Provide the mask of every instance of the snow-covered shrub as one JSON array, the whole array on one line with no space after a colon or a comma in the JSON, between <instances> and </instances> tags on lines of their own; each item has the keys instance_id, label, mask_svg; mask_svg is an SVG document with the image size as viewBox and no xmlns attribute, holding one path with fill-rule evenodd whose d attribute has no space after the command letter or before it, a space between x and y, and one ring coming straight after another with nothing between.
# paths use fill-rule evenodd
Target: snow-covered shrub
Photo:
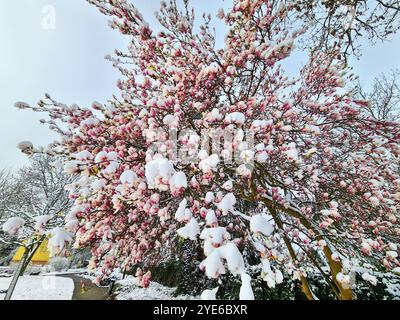
<instances>
[{"instance_id":1,"label":"snow-covered shrub","mask_svg":"<svg viewBox=\"0 0 400 320\"><path fill-rule=\"evenodd\" d=\"M69 258L61 257L55 256L57 257L52 257L49 262L50 271L51 270L59 272L61 271L65 271L69 268L70 262Z\"/></svg>"},{"instance_id":2,"label":"snow-covered shrub","mask_svg":"<svg viewBox=\"0 0 400 320\"><path fill-rule=\"evenodd\" d=\"M71 251L71 255L70 257L71 261L70 266L72 268L83 268L88 266L89 261L91 257L90 249L88 248L85 248L81 249L74 249Z\"/></svg>"},{"instance_id":3,"label":"snow-covered shrub","mask_svg":"<svg viewBox=\"0 0 400 320\"><path fill-rule=\"evenodd\" d=\"M355 299L360 300L400 300L400 276L393 273L386 272L378 272L362 268L358 268L354 275L355 284L353 288ZM311 287L315 295L321 300L326 300L335 299L335 297L324 279L319 273L309 272L308 277L309 278ZM294 299L302 299L301 295L297 295ZM367 278L365 275L367 273L371 276ZM372 277L376 282L370 280Z\"/></svg>"},{"instance_id":4,"label":"snow-covered shrub","mask_svg":"<svg viewBox=\"0 0 400 320\"><path fill-rule=\"evenodd\" d=\"M396 275L392 273L374 272L367 272L376 278L376 285L364 280L363 276L366 272L360 270L356 275L357 286L354 290L358 300L400 300L400 276Z\"/></svg>"},{"instance_id":5,"label":"snow-covered shrub","mask_svg":"<svg viewBox=\"0 0 400 320\"><path fill-rule=\"evenodd\" d=\"M3 246L3 248L0 244L0 266L8 266L10 263L16 251L16 249L11 248L7 248L7 246Z\"/></svg>"}]
</instances>

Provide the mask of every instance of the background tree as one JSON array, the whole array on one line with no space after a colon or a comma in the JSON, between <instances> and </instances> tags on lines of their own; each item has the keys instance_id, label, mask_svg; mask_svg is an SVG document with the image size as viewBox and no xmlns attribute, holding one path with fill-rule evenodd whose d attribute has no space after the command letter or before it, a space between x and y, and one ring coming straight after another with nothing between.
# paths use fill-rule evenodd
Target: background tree
<instances>
[{"instance_id":1,"label":"background tree","mask_svg":"<svg viewBox=\"0 0 400 320\"><path fill-rule=\"evenodd\" d=\"M366 111L375 119L379 121L385 120L390 121L400 121L400 75L399 71L393 71L388 75L382 74L378 77L374 79L372 87L369 91L363 88L359 82L354 91L362 99L369 102L368 106L366 106Z\"/></svg>"},{"instance_id":2,"label":"background tree","mask_svg":"<svg viewBox=\"0 0 400 320\"><path fill-rule=\"evenodd\" d=\"M47 155L41 154L32 155L30 164L24 167L12 176L6 175L12 181L5 186L0 202L4 204L4 211L2 228L3 232L0 236L0 241L12 248L22 246L25 250L6 295L5 299L10 299L19 276L23 275L36 251L47 237L51 236L49 243L49 248L53 253L59 251L60 239L65 240L72 239L68 232L57 227L65 224L65 216L72 204L65 187L73 181L71 177L65 174L62 169L55 163L55 159ZM68 230L73 231L76 227L70 223Z\"/></svg>"},{"instance_id":3,"label":"background tree","mask_svg":"<svg viewBox=\"0 0 400 320\"><path fill-rule=\"evenodd\" d=\"M295 0L297 10L299 11L310 28L308 35L303 44L306 47L312 47L328 51L337 45L341 46L340 56L346 60L352 53L359 57L361 53L362 40L367 39L373 44L379 41L383 41L391 39L400 28L400 1L396 0L326 0L322 1L304 0ZM286 1L286 3L294 3L291 1Z\"/></svg>"}]
</instances>

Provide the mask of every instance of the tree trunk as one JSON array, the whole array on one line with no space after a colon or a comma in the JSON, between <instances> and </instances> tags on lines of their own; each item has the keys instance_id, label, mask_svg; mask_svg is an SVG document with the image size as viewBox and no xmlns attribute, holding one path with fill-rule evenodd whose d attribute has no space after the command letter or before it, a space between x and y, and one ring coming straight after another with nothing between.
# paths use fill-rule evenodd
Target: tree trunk
<instances>
[{"instance_id":1,"label":"tree trunk","mask_svg":"<svg viewBox=\"0 0 400 320\"><path fill-rule=\"evenodd\" d=\"M352 300L353 298L353 293L351 288L345 289L342 285L336 278L337 274L342 271L342 264L339 262L332 259L332 252L330 248L326 245L323 250L324 254L327 258L331 273L333 282L335 283L340 293L339 299L342 300Z\"/></svg>"},{"instance_id":2,"label":"tree trunk","mask_svg":"<svg viewBox=\"0 0 400 320\"><path fill-rule=\"evenodd\" d=\"M270 212L277 226L283 233L283 239L291 257L295 265L298 265L298 262L296 254L288 238L284 233L284 228L282 223L278 216L277 212L275 208L271 206L268 206ZM300 281L301 279L301 287L303 292L309 301L310 300L315 300L315 297L316 298L312 292L311 288L308 281L306 277L302 276L301 275Z\"/></svg>"},{"instance_id":3,"label":"tree trunk","mask_svg":"<svg viewBox=\"0 0 400 320\"><path fill-rule=\"evenodd\" d=\"M323 252L328 262L333 283L337 287L338 293L334 292L339 300L353 300L353 293L351 288L344 288L341 283L337 281L336 277L338 273L342 271L342 265L340 261L334 261L331 256L332 256L332 252L328 245L324 247ZM298 219L302 225L308 229L313 230L316 234L320 233L312 226L312 224L299 213L289 208L286 208L282 205L274 203L268 199L264 198L261 198L266 205L276 221L277 215L276 208ZM303 290L308 298L307 289L307 285L304 285L304 282L302 280L302 286L306 291ZM323 236L320 236L320 239L323 239Z\"/></svg>"},{"instance_id":4,"label":"tree trunk","mask_svg":"<svg viewBox=\"0 0 400 320\"><path fill-rule=\"evenodd\" d=\"M25 273L26 269L31 261L34 255L39 248L40 246L43 242L46 237L47 236L42 236L39 240L35 248L32 247L29 251L29 255L27 259L20 272L20 276L21 276Z\"/></svg>"},{"instance_id":5,"label":"tree trunk","mask_svg":"<svg viewBox=\"0 0 400 320\"><path fill-rule=\"evenodd\" d=\"M21 276L21 272L23 269L27 259L28 259L29 254L29 250L25 250L23 257L20 262L17 268L14 273L13 277L6 294L4 300L11 300L12 295L14 291L19 278Z\"/></svg>"},{"instance_id":6,"label":"tree trunk","mask_svg":"<svg viewBox=\"0 0 400 320\"><path fill-rule=\"evenodd\" d=\"M34 255L46 237L47 236L42 236L35 247L34 246L26 247L22 258L17 268L14 273L13 278L8 289L5 297L4 300L10 300L14 291L19 278L21 275L22 277L26 270Z\"/></svg>"}]
</instances>

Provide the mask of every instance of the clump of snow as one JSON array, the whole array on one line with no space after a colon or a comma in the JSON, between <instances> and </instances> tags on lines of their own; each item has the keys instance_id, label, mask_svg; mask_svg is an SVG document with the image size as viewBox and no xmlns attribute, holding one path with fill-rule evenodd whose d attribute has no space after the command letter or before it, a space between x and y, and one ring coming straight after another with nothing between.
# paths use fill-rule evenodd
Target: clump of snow
<instances>
[{"instance_id":1,"label":"clump of snow","mask_svg":"<svg viewBox=\"0 0 400 320\"><path fill-rule=\"evenodd\" d=\"M256 233L260 233L266 236L270 236L273 232L274 229L267 219L260 214L259 214L252 216L250 222L250 228L252 232Z\"/></svg>"},{"instance_id":2,"label":"clump of snow","mask_svg":"<svg viewBox=\"0 0 400 320\"><path fill-rule=\"evenodd\" d=\"M107 184L107 181L104 179L97 179L91 183L91 187L94 191L98 191L104 189Z\"/></svg>"},{"instance_id":3,"label":"clump of snow","mask_svg":"<svg viewBox=\"0 0 400 320\"><path fill-rule=\"evenodd\" d=\"M351 281L350 275L346 274L344 274L341 272L339 272L336 276L337 281L342 285L344 289L349 289L351 285L350 281Z\"/></svg>"},{"instance_id":4,"label":"clump of snow","mask_svg":"<svg viewBox=\"0 0 400 320\"><path fill-rule=\"evenodd\" d=\"M186 208L187 204L187 200L185 199L183 199L180 203L177 210L175 214L175 219L179 222L189 221L191 219L192 215L192 213L190 209Z\"/></svg>"},{"instance_id":5,"label":"clump of snow","mask_svg":"<svg viewBox=\"0 0 400 320\"><path fill-rule=\"evenodd\" d=\"M284 153L290 162L291 161L296 162L298 159L298 151L295 143L291 143L287 145L287 149Z\"/></svg>"},{"instance_id":6,"label":"clump of snow","mask_svg":"<svg viewBox=\"0 0 400 320\"><path fill-rule=\"evenodd\" d=\"M68 174L72 174L76 173L79 169L80 162L76 160L73 160L66 162L64 166L64 171Z\"/></svg>"},{"instance_id":7,"label":"clump of snow","mask_svg":"<svg viewBox=\"0 0 400 320\"><path fill-rule=\"evenodd\" d=\"M225 122L228 123L235 123L241 125L245 123L245 116L243 113L239 112L232 112L234 113L227 114L225 118Z\"/></svg>"},{"instance_id":8,"label":"clump of snow","mask_svg":"<svg viewBox=\"0 0 400 320\"><path fill-rule=\"evenodd\" d=\"M75 154L75 159L78 160L82 161L87 160L89 160L93 158L93 156L89 151L85 150L81 151L79 153Z\"/></svg>"},{"instance_id":9,"label":"clump of snow","mask_svg":"<svg viewBox=\"0 0 400 320\"><path fill-rule=\"evenodd\" d=\"M241 152L240 157L241 158L243 162L248 164L249 163L254 159L254 155L255 155L254 151L250 150L245 150Z\"/></svg>"},{"instance_id":10,"label":"clump of snow","mask_svg":"<svg viewBox=\"0 0 400 320\"><path fill-rule=\"evenodd\" d=\"M207 195L206 193L205 199L206 203L211 203L213 202L215 198L213 193L211 192L207 192Z\"/></svg>"},{"instance_id":11,"label":"clump of snow","mask_svg":"<svg viewBox=\"0 0 400 320\"><path fill-rule=\"evenodd\" d=\"M96 154L95 161L95 163L99 163L107 161L111 162L114 161L118 161L118 155L117 153L113 151L109 152L104 151L100 151L100 152Z\"/></svg>"},{"instance_id":12,"label":"clump of snow","mask_svg":"<svg viewBox=\"0 0 400 320\"><path fill-rule=\"evenodd\" d=\"M191 218L189 222L183 227L177 230L178 235L186 239L188 238L191 240L196 240L200 232L200 228L199 224L195 218Z\"/></svg>"},{"instance_id":13,"label":"clump of snow","mask_svg":"<svg viewBox=\"0 0 400 320\"><path fill-rule=\"evenodd\" d=\"M219 288L220 287L216 287L216 288L209 290L211 289L207 289L202 292L201 296L201 300L216 300L216 294Z\"/></svg>"},{"instance_id":14,"label":"clump of snow","mask_svg":"<svg viewBox=\"0 0 400 320\"><path fill-rule=\"evenodd\" d=\"M225 182L222 186L222 188L228 191L231 191L233 188L233 184L232 180L229 180Z\"/></svg>"},{"instance_id":15,"label":"clump of snow","mask_svg":"<svg viewBox=\"0 0 400 320\"><path fill-rule=\"evenodd\" d=\"M98 152L95 158L95 163L100 163L106 161L107 161L107 154L108 156L107 152L103 151Z\"/></svg>"},{"instance_id":16,"label":"clump of snow","mask_svg":"<svg viewBox=\"0 0 400 320\"><path fill-rule=\"evenodd\" d=\"M272 270L268 259L264 258L262 260L261 258L262 266L262 279L267 282L268 287L271 288L275 288L275 285L283 282L283 275L281 271L277 269L274 273Z\"/></svg>"},{"instance_id":17,"label":"clump of snow","mask_svg":"<svg viewBox=\"0 0 400 320\"><path fill-rule=\"evenodd\" d=\"M230 242L227 243L227 244L219 248L218 248L221 253L221 257L225 259L226 260L229 271L234 275L240 274L244 272L244 267L245 269L243 257L242 255L234 243Z\"/></svg>"},{"instance_id":18,"label":"clump of snow","mask_svg":"<svg viewBox=\"0 0 400 320\"><path fill-rule=\"evenodd\" d=\"M163 123L166 125L170 125L175 121L175 117L173 115L170 114L166 115L163 119Z\"/></svg>"},{"instance_id":19,"label":"clump of snow","mask_svg":"<svg viewBox=\"0 0 400 320\"><path fill-rule=\"evenodd\" d=\"M396 259L398 256L397 252L395 251L390 250L386 252L387 257L389 257L391 259Z\"/></svg>"},{"instance_id":20,"label":"clump of snow","mask_svg":"<svg viewBox=\"0 0 400 320\"><path fill-rule=\"evenodd\" d=\"M221 254L219 250L213 250L206 259L201 262L200 267L201 270L204 270L207 277L215 279L219 277L220 275L225 274L225 268L223 263Z\"/></svg>"},{"instance_id":21,"label":"clump of snow","mask_svg":"<svg viewBox=\"0 0 400 320\"><path fill-rule=\"evenodd\" d=\"M69 232L74 233L78 230L79 226L79 221L78 219L74 219L69 221L64 225L65 230L67 230Z\"/></svg>"},{"instance_id":22,"label":"clump of snow","mask_svg":"<svg viewBox=\"0 0 400 320\"><path fill-rule=\"evenodd\" d=\"M204 228L200 235L200 239L206 240L210 240L212 244L216 246L221 244L230 237L225 227L216 227L212 228Z\"/></svg>"},{"instance_id":23,"label":"clump of snow","mask_svg":"<svg viewBox=\"0 0 400 320\"><path fill-rule=\"evenodd\" d=\"M255 299L253 291L251 285L251 278L248 274L244 273L242 273L241 276L242 285L241 286L239 296L240 300L253 300Z\"/></svg>"},{"instance_id":24,"label":"clump of snow","mask_svg":"<svg viewBox=\"0 0 400 320\"><path fill-rule=\"evenodd\" d=\"M106 168L101 171L105 174L109 174L110 175L114 173L118 170L119 166L119 163L116 161L111 161L107 166Z\"/></svg>"},{"instance_id":25,"label":"clump of snow","mask_svg":"<svg viewBox=\"0 0 400 320\"><path fill-rule=\"evenodd\" d=\"M213 171L211 170L216 170L217 167L219 163L219 159L218 155L214 154L213 154L208 157L200 161L199 165L199 169L203 171L205 173Z\"/></svg>"},{"instance_id":26,"label":"clump of snow","mask_svg":"<svg viewBox=\"0 0 400 320\"><path fill-rule=\"evenodd\" d=\"M21 227L25 224L25 220L23 218L17 217L11 217L4 223L2 227L4 232L10 235L14 235L17 234Z\"/></svg>"},{"instance_id":27,"label":"clump of snow","mask_svg":"<svg viewBox=\"0 0 400 320\"><path fill-rule=\"evenodd\" d=\"M218 209L219 209L224 212L230 212L234 211L234 206L236 203L236 198L233 193L230 193L226 194L218 205Z\"/></svg>"},{"instance_id":28,"label":"clump of snow","mask_svg":"<svg viewBox=\"0 0 400 320\"><path fill-rule=\"evenodd\" d=\"M372 275L367 272L364 272L362 275L362 279L370 283L374 286L378 285L377 284L377 279L376 277Z\"/></svg>"}]
</instances>

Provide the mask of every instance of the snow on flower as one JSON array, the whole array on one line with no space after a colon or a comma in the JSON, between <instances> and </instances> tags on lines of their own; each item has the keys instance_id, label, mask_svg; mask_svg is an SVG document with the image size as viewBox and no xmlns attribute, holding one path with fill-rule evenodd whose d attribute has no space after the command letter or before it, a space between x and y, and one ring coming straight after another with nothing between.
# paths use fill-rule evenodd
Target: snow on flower
<instances>
[{"instance_id":1,"label":"snow on flower","mask_svg":"<svg viewBox=\"0 0 400 320\"><path fill-rule=\"evenodd\" d=\"M75 159L78 160L82 161L87 160L89 160L93 158L93 156L89 151L85 150L81 151L75 155Z\"/></svg>"},{"instance_id":2,"label":"snow on flower","mask_svg":"<svg viewBox=\"0 0 400 320\"><path fill-rule=\"evenodd\" d=\"M231 191L233 188L233 184L232 180L229 180L225 182L222 186L223 189L229 191Z\"/></svg>"},{"instance_id":3,"label":"snow on flower","mask_svg":"<svg viewBox=\"0 0 400 320\"><path fill-rule=\"evenodd\" d=\"M77 219L70 219L64 226L65 230L72 233L73 234L78 230L79 226L79 220Z\"/></svg>"},{"instance_id":4,"label":"snow on flower","mask_svg":"<svg viewBox=\"0 0 400 320\"><path fill-rule=\"evenodd\" d=\"M395 259L399 256L398 255L396 251L388 250L390 251L386 251L386 256L390 258L391 259Z\"/></svg>"},{"instance_id":5,"label":"snow on flower","mask_svg":"<svg viewBox=\"0 0 400 320\"><path fill-rule=\"evenodd\" d=\"M19 143L18 142L17 148L21 150L21 152L26 153L31 153L33 149L33 145L32 142L28 141L23 141Z\"/></svg>"},{"instance_id":6,"label":"snow on flower","mask_svg":"<svg viewBox=\"0 0 400 320\"><path fill-rule=\"evenodd\" d=\"M145 167L145 174L149 188L150 189L157 189L161 191L165 191L168 190L168 185L171 178L175 173L172 162L165 158L160 157L153 160L147 163Z\"/></svg>"},{"instance_id":7,"label":"snow on flower","mask_svg":"<svg viewBox=\"0 0 400 320\"><path fill-rule=\"evenodd\" d=\"M210 209L211 210L208 210L205 218L207 226L214 227L218 225L218 220L217 218L214 210Z\"/></svg>"},{"instance_id":8,"label":"snow on flower","mask_svg":"<svg viewBox=\"0 0 400 320\"><path fill-rule=\"evenodd\" d=\"M64 166L64 171L68 174L73 174L79 171L79 168L80 162L76 160L73 160L66 162Z\"/></svg>"},{"instance_id":9,"label":"snow on flower","mask_svg":"<svg viewBox=\"0 0 400 320\"><path fill-rule=\"evenodd\" d=\"M97 164L102 162L107 161L108 157L108 156L107 152L103 151L101 151L97 153L95 159L95 163L97 163Z\"/></svg>"},{"instance_id":10,"label":"snow on flower","mask_svg":"<svg viewBox=\"0 0 400 320\"><path fill-rule=\"evenodd\" d=\"M274 228L273 227L265 217L260 214L259 214L252 216L250 222L250 228L252 232L256 233L260 233L266 236L270 236L273 232Z\"/></svg>"},{"instance_id":11,"label":"snow on flower","mask_svg":"<svg viewBox=\"0 0 400 320\"><path fill-rule=\"evenodd\" d=\"M187 180L187 178L184 172L181 171L179 172L174 173L170 180L170 187L171 191L173 194L177 191L181 191L182 189L186 189L188 185Z\"/></svg>"},{"instance_id":12,"label":"snow on flower","mask_svg":"<svg viewBox=\"0 0 400 320\"><path fill-rule=\"evenodd\" d=\"M250 163L254 158L254 151L250 150L246 150L241 152L240 156L244 163Z\"/></svg>"},{"instance_id":13,"label":"snow on flower","mask_svg":"<svg viewBox=\"0 0 400 320\"><path fill-rule=\"evenodd\" d=\"M45 227L49 221L54 216L50 215L40 215L42 216L37 216L33 218L35 222L35 223L34 227L36 231L41 232L43 232Z\"/></svg>"},{"instance_id":14,"label":"snow on flower","mask_svg":"<svg viewBox=\"0 0 400 320\"><path fill-rule=\"evenodd\" d=\"M232 112L234 113L227 114L225 118L225 122L228 123L234 123L239 125L243 125L245 122L245 116L243 113L239 112Z\"/></svg>"},{"instance_id":15,"label":"snow on flower","mask_svg":"<svg viewBox=\"0 0 400 320\"><path fill-rule=\"evenodd\" d=\"M269 288L275 288L276 284L279 284L283 282L283 276L281 271L279 270L272 271L269 260L267 258L263 258L262 260L261 258L262 266L262 273L261 275L263 280L266 281Z\"/></svg>"},{"instance_id":16,"label":"snow on flower","mask_svg":"<svg viewBox=\"0 0 400 320\"><path fill-rule=\"evenodd\" d=\"M169 114L170 115L166 115L163 119L163 123L166 125L170 125L175 121L175 117L173 115Z\"/></svg>"},{"instance_id":17,"label":"snow on flower","mask_svg":"<svg viewBox=\"0 0 400 320\"><path fill-rule=\"evenodd\" d=\"M120 182L123 184L132 185L136 182L138 178L135 172L131 170L126 170L121 174L120 178Z\"/></svg>"},{"instance_id":18,"label":"snow on flower","mask_svg":"<svg viewBox=\"0 0 400 320\"><path fill-rule=\"evenodd\" d=\"M351 285L350 280L351 280L349 275L348 274L344 274L341 272L340 272L336 275L336 279L345 289L349 289Z\"/></svg>"},{"instance_id":19,"label":"snow on flower","mask_svg":"<svg viewBox=\"0 0 400 320\"><path fill-rule=\"evenodd\" d=\"M67 244L72 242L73 238L72 239L72 234L63 229L58 227L59 228L55 228L49 232L50 236L51 236L49 241L48 244L49 251L51 256L53 256L62 252L65 248Z\"/></svg>"},{"instance_id":20,"label":"snow on flower","mask_svg":"<svg viewBox=\"0 0 400 320\"><path fill-rule=\"evenodd\" d=\"M288 159L289 160L294 162L298 160L298 151L295 144L293 143L289 143L291 144L287 145L287 150L285 151L284 152L286 156Z\"/></svg>"},{"instance_id":21,"label":"snow on flower","mask_svg":"<svg viewBox=\"0 0 400 320\"><path fill-rule=\"evenodd\" d=\"M113 174L117 171L119 167L119 163L116 161L111 161L107 166L106 168L102 170L103 173L108 175L112 175Z\"/></svg>"},{"instance_id":22,"label":"snow on flower","mask_svg":"<svg viewBox=\"0 0 400 320\"><path fill-rule=\"evenodd\" d=\"M106 187L107 183L107 180L103 179L98 179L94 180L91 184L91 188L94 190L92 191L99 191Z\"/></svg>"}]
</instances>

